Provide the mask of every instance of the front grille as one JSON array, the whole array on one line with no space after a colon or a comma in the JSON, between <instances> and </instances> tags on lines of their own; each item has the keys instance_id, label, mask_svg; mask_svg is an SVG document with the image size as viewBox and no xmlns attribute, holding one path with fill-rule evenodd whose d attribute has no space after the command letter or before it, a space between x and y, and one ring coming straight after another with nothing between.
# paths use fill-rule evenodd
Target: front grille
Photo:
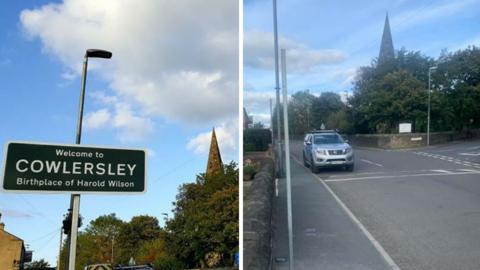
<instances>
[{"instance_id":1,"label":"front grille","mask_svg":"<svg viewBox=\"0 0 480 270\"><path fill-rule=\"evenodd\" d=\"M344 150L328 150L329 155L342 155L344 154Z\"/></svg>"},{"instance_id":2,"label":"front grille","mask_svg":"<svg viewBox=\"0 0 480 270\"><path fill-rule=\"evenodd\" d=\"M347 160L344 159L328 159L325 161L329 162L342 161L343 162Z\"/></svg>"}]
</instances>

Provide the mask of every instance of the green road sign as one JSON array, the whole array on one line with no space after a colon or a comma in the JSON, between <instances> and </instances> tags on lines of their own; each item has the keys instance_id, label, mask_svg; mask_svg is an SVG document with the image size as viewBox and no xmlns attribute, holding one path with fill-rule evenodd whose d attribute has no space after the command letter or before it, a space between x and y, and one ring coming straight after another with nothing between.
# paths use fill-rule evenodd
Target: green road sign
<instances>
[{"instance_id":1,"label":"green road sign","mask_svg":"<svg viewBox=\"0 0 480 270\"><path fill-rule=\"evenodd\" d=\"M2 189L6 191L75 193L140 193L145 191L146 183L146 154L144 150L132 149L117 149L91 146L75 145L58 145L18 142L9 142L6 146L2 179Z\"/></svg>"}]
</instances>

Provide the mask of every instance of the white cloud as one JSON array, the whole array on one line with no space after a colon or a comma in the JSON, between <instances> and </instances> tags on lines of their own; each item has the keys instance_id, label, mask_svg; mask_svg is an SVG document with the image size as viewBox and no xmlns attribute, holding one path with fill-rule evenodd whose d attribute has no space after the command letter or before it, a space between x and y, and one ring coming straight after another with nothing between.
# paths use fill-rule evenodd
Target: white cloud
<instances>
[{"instance_id":1,"label":"white cloud","mask_svg":"<svg viewBox=\"0 0 480 270\"><path fill-rule=\"evenodd\" d=\"M152 134L154 130L154 125L152 120L148 118L136 115L133 111L128 104L120 103L116 105L115 114L113 118L113 127L118 128L120 133L116 137L122 142L136 142L145 140L148 136Z\"/></svg>"},{"instance_id":2,"label":"white cloud","mask_svg":"<svg viewBox=\"0 0 480 270\"><path fill-rule=\"evenodd\" d=\"M244 90L243 96L244 98L244 105L246 109L248 114L260 111L269 111L270 105L270 98L272 101L272 106L274 106L276 101L276 96L275 91L264 91Z\"/></svg>"},{"instance_id":3,"label":"white cloud","mask_svg":"<svg viewBox=\"0 0 480 270\"><path fill-rule=\"evenodd\" d=\"M90 93L90 96L100 103L102 106L106 107L91 113L88 113L85 119L85 127L90 130L104 128L115 128L118 130L117 139L122 142L138 142L146 140L154 131L154 122L149 117L139 114L134 111L129 103L119 99L118 97L106 95L104 92L98 91Z\"/></svg>"},{"instance_id":4,"label":"white cloud","mask_svg":"<svg viewBox=\"0 0 480 270\"><path fill-rule=\"evenodd\" d=\"M409 28L422 23L429 22L436 20L442 19L449 16L455 15L459 12L466 9L471 5L478 5L478 0L458 0L456 1L446 1L440 4L436 2L433 4L426 6L421 6L421 7L404 12L393 17L391 21L391 25L392 29L399 31L403 29Z\"/></svg>"},{"instance_id":5,"label":"white cloud","mask_svg":"<svg viewBox=\"0 0 480 270\"><path fill-rule=\"evenodd\" d=\"M78 75L74 72L70 70L63 72L61 75L62 78L68 81L70 81L74 80L77 76Z\"/></svg>"},{"instance_id":6,"label":"white cloud","mask_svg":"<svg viewBox=\"0 0 480 270\"><path fill-rule=\"evenodd\" d=\"M238 159L238 156L233 156L236 152L236 147L238 139L238 121L230 121L225 123L218 127L215 127L215 131L223 161L225 162L229 159L225 159L225 157L230 157L230 159ZM210 131L198 134L197 136L189 140L187 144L187 149L194 151L197 154L203 155L208 153L210 145L211 139L211 129Z\"/></svg>"},{"instance_id":7,"label":"white cloud","mask_svg":"<svg viewBox=\"0 0 480 270\"><path fill-rule=\"evenodd\" d=\"M299 72L301 73L310 71L313 68L320 65L335 64L344 61L346 57L342 51L334 49L314 49L304 44L292 40L285 37L279 37L279 48L285 48L287 56L287 68L289 72ZM251 30L246 32L245 31L244 46L244 56L245 54L244 64L250 67L262 69L271 69L274 67L273 40L273 33L255 30Z\"/></svg>"},{"instance_id":8,"label":"white cloud","mask_svg":"<svg viewBox=\"0 0 480 270\"><path fill-rule=\"evenodd\" d=\"M261 122L265 127L270 127L271 123L271 121L270 114L260 113L256 113L251 115L253 119L253 123Z\"/></svg>"},{"instance_id":9,"label":"white cloud","mask_svg":"<svg viewBox=\"0 0 480 270\"><path fill-rule=\"evenodd\" d=\"M86 115L85 120L85 124L84 124L86 129L96 129L104 127L109 121L111 117L111 116L110 112L106 109L101 109L94 112L91 112Z\"/></svg>"},{"instance_id":10,"label":"white cloud","mask_svg":"<svg viewBox=\"0 0 480 270\"><path fill-rule=\"evenodd\" d=\"M187 126L200 123L213 125L237 115L238 101L238 1L211 0L205 1L178 0L174 1L143 0L141 4L134 0L114 1L77 0L65 0L61 3L45 5L36 9L22 11L20 18L23 28L30 37L41 39L45 52L60 59L69 70L80 73L83 56L87 48L103 48L114 52L111 60L89 60L89 72L96 71L105 78L114 92L114 97L140 111L129 114L115 115L116 125L125 131L127 127L123 122L128 121L147 129L152 126L150 121L145 118L159 117L168 121L179 122Z\"/></svg>"}]
</instances>

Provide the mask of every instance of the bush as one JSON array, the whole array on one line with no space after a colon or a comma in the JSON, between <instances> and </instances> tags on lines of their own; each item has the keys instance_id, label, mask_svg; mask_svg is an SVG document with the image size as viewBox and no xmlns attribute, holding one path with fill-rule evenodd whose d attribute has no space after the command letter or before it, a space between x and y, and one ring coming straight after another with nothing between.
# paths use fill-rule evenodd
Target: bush
<instances>
[{"instance_id":1,"label":"bush","mask_svg":"<svg viewBox=\"0 0 480 270\"><path fill-rule=\"evenodd\" d=\"M176 259L172 257L163 257L159 258L155 261L154 266L155 270L178 270L185 269L185 265Z\"/></svg>"},{"instance_id":2,"label":"bush","mask_svg":"<svg viewBox=\"0 0 480 270\"><path fill-rule=\"evenodd\" d=\"M251 164L245 164L243 170L244 180L252 180L256 172L256 171L253 165Z\"/></svg>"},{"instance_id":3,"label":"bush","mask_svg":"<svg viewBox=\"0 0 480 270\"><path fill-rule=\"evenodd\" d=\"M271 133L269 129L245 129L244 132L244 151L246 152L257 151L264 151L268 150L268 146L271 142Z\"/></svg>"}]
</instances>

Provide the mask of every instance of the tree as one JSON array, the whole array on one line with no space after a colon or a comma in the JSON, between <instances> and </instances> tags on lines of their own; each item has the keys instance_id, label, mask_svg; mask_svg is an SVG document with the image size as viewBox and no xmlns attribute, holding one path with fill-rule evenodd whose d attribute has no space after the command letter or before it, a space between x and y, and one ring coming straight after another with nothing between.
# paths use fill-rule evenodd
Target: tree
<instances>
[{"instance_id":1,"label":"tree","mask_svg":"<svg viewBox=\"0 0 480 270\"><path fill-rule=\"evenodd\" d=\"M29 263L25 264L25 269L38 270L40 270L51 267L50 266L49 263L43 259L39 259L41 260L36 260Z\"/></svg>"},{"instance_id":2,"label":"tree","mask_svg":"<svg viewBox=\"0 0 480 270\"><path fill-rule=\"evenodd\" d=\"M117 246L116 242L121 229L124 224L122 220L118 219L114 213L107 215L103 215L91 221L84 231L79 231L77 239L77 246L76 269L81 270L86 265L98 263L108 263L106 262L114 263L126 260L119 257L114 252L114 262L111 261L112 252L112 245ZM68 256L67 251L66 241L62 248L62 264L66 263L66 260Z\"/></svg>"},{"instance_id":3,"label":"tree","mask_svg":"<svg viewBox=\"0 0 480 270\"><path fill-rule=\"evenodd\" d=\"M254 123L252 128L255 129L263 129L264 127L263 123L259 122L255 122L257 123Z\"/></svg>"},{"instance_id":4,"label":"tree","mask_svg":"<svg viewBox=\"0 0 480 270\"><path fill-rule=\"evenodd\" d=\"M142 215L138 216L134 216L129 222L124 224L121 228L119 233L118 242L120 255L123 263L127 263L130 257L137 259L138 251L145 244L156 239L160 236L161 232L160 227L158 223L158 219L154 217L146 215Z\"/></svg>"},{"instance_id":5,"label":"tree","mask_svg":"<svg viewBox=\"0 0 480 270\"><path fill-rule=\"evenodd\" d=\"M353 132L353 127L348 117L347 112L345 109L343 109L331 114L330 114L327 120L326 124L329 129L337 129L342 133L348 133L348 134Z\"/></svg>"},{"instance_id":6,"label":"tree","mask_svg":"<svg viewBox=\"0 0 480 270\"><path fill-rule=\"evenodd\" d=\"M309 90L297 92L291 96L288 104L289 126L290 132L294 134L303 134L311 129L313 123L312 114L312 105L316 97L309 93Z\"/></svg>"},{"instance_id":7,"label":"tree","mask_svg":"<svg viewBox=\"0 0 480 270\"><path fill-rule=\"evenodd\" d=\"M174 205L174 218L167 221L167 245L169 250L189 267L232 266L234 253L238 251L238 225L239 204L238 193L238 169L234 163L225 166L225 171L210 175L199 175L196 182L182 185Z\"/></svg>"},{"instance_id":8,"label":"tree","mask_svg":"<svg viewBox=\"0 0 480 270\"><path fill-rule=\"evenodd\" d=\"M313 100L312 108L313 128L320 129L322 122L325 126L330 115L339 111L345 108L345 104L341 100L341 98L339 94L332 92L322 92L321 95Z\"/></svg>"}]
</instances>

